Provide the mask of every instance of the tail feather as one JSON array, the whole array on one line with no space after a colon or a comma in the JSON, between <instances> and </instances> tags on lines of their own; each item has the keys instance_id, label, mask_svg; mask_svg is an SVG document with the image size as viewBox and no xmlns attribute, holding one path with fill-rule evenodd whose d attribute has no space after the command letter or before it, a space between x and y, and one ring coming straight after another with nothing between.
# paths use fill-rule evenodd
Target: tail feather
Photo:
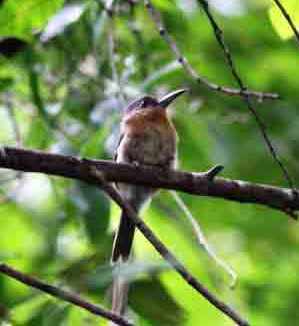
<instances>
[{"instance_id":1,"label":"tail feather","mask_svg":"<svg viewBox=\"0 0 299 326\"><path fill-rule=\"evenodd\" d=\"M120 223L114 242L111 261L115 268L115 274L112 287L112 311L120 315L124 314L126 309L128 298L129 286L128 281L120 272L123 263L127 262L129 260L135 231L135 225L128 216L122 211ZM139 186L128 186L121 184L122 192L128 195L124 197L126 198L134 209L139 212L144 203L153 195L154 191L153 189Z\"/></svg>"},{"instance_id":2,"label":"tail feather","mask_svg":"<svg viewBox=\"0 0 299 326\"><path fill-rule=\"evenodd\" d=\"M129 257L133 241L133 239L135 231L135 227L133 222L122 212L121 217L120 223L114 242L112 254L112 263L114 263L120 261L127 261Z\"/></svg>"},{"instance_id":3,"label":"tail feather","mask_svg":"<svg viewBox=\"0 0 299 326\"><path fill-rule=\"evenodd\" d=\"M120 224L115 238L111 259L113 264L115 264L116 270L115 268L116 275L114 276L112 290L112 311L120 315L124 314L126 309L128 297L129 285L127 280L123 276L119 275L119 271L117 269L119 266L121 269L121 264L129 260L130 253L132 246L135 229L134 223L122 212Z\"/></svg>"},{"instance_id":4,"label":"tail feather","mask_svg":"<svg viewBox=\"0 0 299 326\"><path fill-rule=\"evenodd\" d=\"M127 306L128 300L129 285L127 280L123 277L119 275L114 278L113 282L112 293L112 304L111 311L121 316L125 314Z\"/></svg>"}]
</instances>

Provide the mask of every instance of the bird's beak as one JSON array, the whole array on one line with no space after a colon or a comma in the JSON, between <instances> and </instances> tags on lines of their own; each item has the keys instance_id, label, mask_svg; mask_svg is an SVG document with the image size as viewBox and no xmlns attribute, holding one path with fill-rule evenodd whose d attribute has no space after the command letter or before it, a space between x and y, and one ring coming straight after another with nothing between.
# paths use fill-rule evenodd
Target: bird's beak
<instances>
[{"instance_id":1,"label":"bird's beak","mask_svg":"<svg viewBox=\"0 0 299 326\"><path fill-rule=\"evenodd\" d=\"M169 93L160 99L158 102L161 107L166 108L179 96L187 91L187 89L181 89L174 91L170 93Z\"/></svg>"}]
</instances>

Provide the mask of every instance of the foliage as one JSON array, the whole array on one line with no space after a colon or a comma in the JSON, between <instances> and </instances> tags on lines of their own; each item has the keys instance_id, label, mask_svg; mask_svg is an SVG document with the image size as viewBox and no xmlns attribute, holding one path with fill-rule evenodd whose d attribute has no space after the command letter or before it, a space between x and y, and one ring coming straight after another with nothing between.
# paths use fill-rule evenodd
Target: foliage
<instances>
[{"instance_id":1,"label":"foliage","mask_svg":"<svg viewBox=\"0 0 299 326\"><path fill-rule=\"evenodd\" d=\"M223 176L282 186L287 184L269 154L253 119L240 98L213 92L193 81L174 61L173 55L158 33L141 3L133 9L124 1L119 1L119 12L114 18L114 32L116 39L116 53L111 57L108 40L112 25L99 0L83 0L75 3L59 1L8 0L1 3L0 16L1 55L0 59L1 119L0 144L15 145L19 132L23 146L60 153L107 159L112 157L118 138L118 127L121 111L119 92L120 88L111 71L111 64L116 70L127 102L146 92L158 95L185 86L191 89L190 94L180 99L171 111L180 139L179 148L181 169L200 171L217 164L225 165ZM169 194L163 190L143 215L159 236L193 272L216 293L239 309L255 325L292 325L298 318L299 286L297 280L299 239L296 224L273 210L219 200L181 195L201 224L212 246L239 273L239 282L235 290L229 290L227 276L198 248L189 226ZM27 272L69 287L96 302L108 304L111 275L109 260L112 242L112 228L117 224L119 211L103 194L85 185L55 177L22 174L1 170L0 241L0 259ZM295 181L299 181L298 94L298 47L294 39L285 40L284 28L268 1L234 1L232 6L218 5L222 1L213 1L213 12L221 25L241 75L250 88L281 94L282 100L253 103L267 125L269 134ZM142 236L137 233L135 247L136 262L129 271L132 287L131 308L138 316L138 325L231 325L229 321L196 293L165 265ZM169 31L196 70L210 80L222 85L235 86L229 70L203 11L199 9L196 1L157 1L156 5ZM97 325L99 319L71 306L49 298L0 275L0 312L9 310L1 316L14 325ZM24 42L25 46L7 56L4 37Z\"/></svg>"}]
</instances>

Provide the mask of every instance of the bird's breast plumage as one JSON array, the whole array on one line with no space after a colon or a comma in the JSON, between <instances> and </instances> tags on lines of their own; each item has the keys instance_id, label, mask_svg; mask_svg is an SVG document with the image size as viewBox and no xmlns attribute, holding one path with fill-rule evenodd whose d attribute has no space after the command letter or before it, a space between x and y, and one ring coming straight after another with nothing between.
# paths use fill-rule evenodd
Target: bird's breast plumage
<instances>
[{"instance_id":1,"label":"bird's breast plumage","mask_svg":"<svg viewBox=\"0 0 299 326\"><path fill-rule=\"evenodd\" d=\"M122 122L123 137L118 149L117 162L123 162L134 163L146 165L156 165L161 167L172 168L175 166L176 158L176 133L171 121L167 118L165 110L161 109L161 110L155 108L151 110L150 109L129 115ZM127 154L124 157L123 153Z\"/></svg>"}]
</instances>

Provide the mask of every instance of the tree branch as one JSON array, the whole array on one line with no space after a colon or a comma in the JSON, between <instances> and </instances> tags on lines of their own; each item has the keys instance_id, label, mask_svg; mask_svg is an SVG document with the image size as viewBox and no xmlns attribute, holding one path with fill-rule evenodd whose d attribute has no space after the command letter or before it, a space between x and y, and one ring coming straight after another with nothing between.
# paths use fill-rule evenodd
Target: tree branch
<instances>
[{"instance_id":1,"label":"tree branch","mask_svg":"<svg viewBox=\"0 0 299 326\"><path fill-rule=\"evenodd\" d=\"M50 295L68 302L73 304L90 312L93 314L100 316L112 321L118 325L125 326L132 326L133 324L129 322L122 317L99 306L91 303L85 300L78 295L54 286L44 282L36 278L19 271L1 262L0 267L0 272L25 284L29 286L37 289Z\"/></svg>"},{"instance_id":2,"label":"tree branch","mask_svg":"<svg viewBox=\"0 0 299 326\"><path fill-rule=\"evenodd\" d=\"M0 149L0 168L4 168L27 172L38 172L86 181L85 177L82 173L83 164L95 165L100 172L104 173L106 180L110 182L120 182L151 186L155 188L161 188L177 190L196 195L215 197L234 201L242 203L252 203L267 206L281 211L290 215L295 218L295 212L299 210L299 202L298 189L294 194L291 189L253 183L244 181L227 179L216 177L211 181L208 173L203 173L187 172L172 170L167 171L157 168L116 163L111 161L99 160L82 160L73 156L68 156L37 151L10 147L4 147Z\"/></svg>"},{"instance_id":3,"label":"tree branch","mask_svg":"<svg viewBox=\"0 0 299 326\"><path fill-rule=\"evenodd\" d=\"M139 217L127 202L123 200L118 191L111 186L107 181L116 181L109 178L108 170L101 168L101 164L113 170L121 168L129 169L135 168L129 165L118 164L107 161L94 161L85 159L81 160L76 157L51 154L35 151L5 147L0 149L0 167L10 168L30 172L40 172L58 175L81 180L101 187L126 213L128 217L132 219L136 226L166 261L168 261L187 283L203 296L218 309L235 321L238 325L245 326L250 324L228 305L216 297L206 288L193 277L186 269L155 235ZM0 271L9 275L25 283L38 288L53 295L64 298L65 293L61 293L59 289L53 288L48 285L43 286L38 281L13 270L4 264L0 264ZM200 175L211 183L211 171L220 170L219 165L206 173ZM69 302L79 303L77 299L68 294L66 297L73 300ZM162 171L158 169L154 169L158 173ZM169 171L169 173L177 173L174 171ZM212 172L213 177L216 172Z\"/></svg>"},{"instance_id":4,"label":"tree branch","mask_svg":"<svg viewBox=\"0 0 299 326\"><path fill-rule=\"evenodd\" d=\"M217 85L217 84L210 81L206 78L202 76L192 67L190 63L187 59L182 53L174 39L171 36L165 27L159 12L154 6L150 0L144 0L145 7L146 7L160 35L168 45L174 56L178 62L189 76L193 79L199 84L202 84L213 91L221 92L227 95L234 96L242 96L242 94L246 94L250 97L254 97L259 100L270 99L274 100L280 98L279 94L273 93L268 93L249 90L231 88L229 87Z\"/></svg>"},{"instance_id":5,"label":"tree branch","mask_svg":"<svg viewBox=\"0 0 299 326\"><path fill-rule=\"evenodd\" d=\"M273 145L271 140L267 132L267 127L263 120L261 119L251 101L251 99L247 92L248 90L246 86L243 82L238 72L231 53L226 43L225 43L223 30L219 26L211 12L207 0L196 0L201 6L206 14L214 32L215 37L221 48L223 52L229 67L234 78L241 90L241 95L248 109L254 117L264 140L269 151L274 160L278 165L281 170L283 175L292 191L296 196L296 191L294 187L293 181L287 169L282 161Z\"/></svg>"},{"instance_id":6,"label":"tree branch","mask_svg":"<svg viewBox=\"0 0 299 326\"><path fill-rule=\"evenodd\" d=\"M192 275L184 266L167 248L142 220L138 217L133 208L124 200L122 198L118 191L110 184L105 179L104 173L98 171L95 166L91 166L87 160L84 160L85 166L83 165L82 173L85 175L87 181L93 181L111 197L134 223L135 225L165 260L169 262L172 267L177 271L184 280L214 306L241 326L247 326L250 324L240 316L237 312L224 302L220 300L215 296Z\"/></svg>"}]
</instances>

